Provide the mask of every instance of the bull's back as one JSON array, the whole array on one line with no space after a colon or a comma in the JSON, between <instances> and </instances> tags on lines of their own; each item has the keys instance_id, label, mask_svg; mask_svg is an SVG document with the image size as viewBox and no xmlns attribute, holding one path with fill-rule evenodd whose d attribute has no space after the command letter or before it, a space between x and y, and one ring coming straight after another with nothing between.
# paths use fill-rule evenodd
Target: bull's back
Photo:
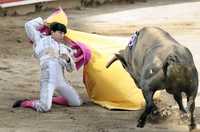
<instances>
[{"instance_id":1,"label":"bull's back","mask_svg":"<svg viewBox=\"0 0 200 132\"><path fill-rule=\"evenodd\" d=\"M139 32L138 40L136 45L135 54L141 54L139 55L145 54L148 49L150 49L159 45L163 47L162 48L172 47L174 45L178 44L167 32L159 28L155 27L144 27L146 28L142 28Z\"/></svg>"},{"instance_id":2,"label":"bull's back","mask_svg":"<svg viewBox=\"0 0 200 132\"><path fill-rule=\"evenodd\" d=\"M165 31L159 28L153 27L145 27L139 31L139 34L136 46L134 50L131 55L132 57L128 58L133 62L131 62L132 68L133 66L132 72L137 79L141 77L141 73L144 72L144 69L152 68L153 67L157 69L158 70L162 68L167 58L172 55L176 55L182 64L193 64L193 58L189 50L180 44L174 39Z\"/></svg>"},{"instance_id":3,"label":"bull's back","mask_svg":"<svg viewBox=\"0 0 200 132\"><path fill-rule=\"evenodd\" d=\"M136 64L138 68L142 68L144 64L144 62L147 56L150 59L158 55L160 59L164 59L174 50L174 46L179 46L178 42L177 42L165 31L159 28L155 27L144 27L146 28L142 28L139 32L139 34L136 46L133 53L134 61L137 61ZM150 61L152 60L148 60Z\"/></svg>"}]
</instances>

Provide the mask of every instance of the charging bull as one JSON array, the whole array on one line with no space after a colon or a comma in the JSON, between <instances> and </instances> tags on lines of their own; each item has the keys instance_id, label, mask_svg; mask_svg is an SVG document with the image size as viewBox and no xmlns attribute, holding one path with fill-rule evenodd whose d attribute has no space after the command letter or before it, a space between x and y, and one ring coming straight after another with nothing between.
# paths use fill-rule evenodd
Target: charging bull
<instances>
[{"instance_id":1,"label":"charging bull","mask_svg":"<svg viewBox=\"0 0 200 132\"><path fill-rule=\"evenodd\" d=\"M192 129L196 127L195 118L194 120L195 99L197 94L198 88L198 75L197 70L194 63L192 55L188 48L185 47L180 44L174 39L165 31L159 28L155 27L145 27L135 34L133 42L128 45L124 50L120 50L118 54L117 52L114 57L106 64L107 69L111 64L117 60L119 60L124 68L130 75L132 77L136 84L142 91L146 104L145 110L141 115L138 121L137 127L144 127L146 120L147 116L157 110L157 108L153 100L154 93L158 90L165 89L168 93L172 94L174 98L178 104L179 108L183 113L187 112L184 107L182 101L182 92L186 93L187 99L187 107L190 112L190 118L191 122L190 127Z\"/></svg>"}]
</instances>

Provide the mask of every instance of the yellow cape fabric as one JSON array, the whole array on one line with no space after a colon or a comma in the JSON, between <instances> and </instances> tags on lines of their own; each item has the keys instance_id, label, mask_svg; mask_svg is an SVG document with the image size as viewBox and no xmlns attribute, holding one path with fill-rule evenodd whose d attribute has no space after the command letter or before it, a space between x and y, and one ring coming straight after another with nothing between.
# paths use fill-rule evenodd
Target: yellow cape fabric
<instances>
[{"instance_id":1,"label":"yellow cape fabric","mask_svg":"<svg viewBox=\"0 0 200 132\"><path fill-rule=\"evenodd\" d=\"M112 38L96 35L81 32L70 30L71 31L67 34L72 40L76 40L84 43L91 49L92 55L91 59L88 64L84 68L84 76L86 89L89 96L92 101L100 105L109 109L117 109L136 110L140 109L144 107L144 101L143 96L140 90L136 86L134 82L127 72L126 72L118 61L112 64L110 68L106 70L106 63L113 57L114 53L118 52L118 50L123 49L127 42L121 42L116 40L116 38Z\"/></svg>"},{"instance_id":2,"label":"yellow cape fabric","mask_svg":"<svg viewBox=\"0 0 200 132\"><path fill-rule=\"evenodd\" d=\"M92 53L92 56L88 64L84 66L84 81L87 91L89 97L93 102L109 109L113 109L134 110L138 110L144 108L145 102L141 90L137 88L133 80L129 75L123 68L119 61L113 63L107 70L105 66L108 61L113 57L114 53L117 53L119 50L124 48L127 43L127 39L121 39L115 38L81 32L68 29L68 33L66 35L73 40L82 42L88 46ZM57 15L53 21L57 21L58 17ZM60 20L65 20L65 18L61 16Z\"/></svg>"},{"instance_id":3,"label":"yellow cape fabric","mask_svg":"<svg viewBox=\"0 0 200 132\"><path fill-rule=\"evenodd\" d=\"M58 22L63 24L67 26L68 22L68 20L67 16L63 10L61 9L63 8L57 8L59 9L54 12L46 19L48 24L52 23L53 22Z\"/></svg>"}]
</instances>

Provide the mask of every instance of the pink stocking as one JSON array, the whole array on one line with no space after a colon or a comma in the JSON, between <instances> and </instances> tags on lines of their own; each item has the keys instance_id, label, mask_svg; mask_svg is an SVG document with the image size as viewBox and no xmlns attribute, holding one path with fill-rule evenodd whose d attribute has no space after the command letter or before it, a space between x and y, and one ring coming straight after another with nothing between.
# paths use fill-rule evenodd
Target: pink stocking
<instances>
[{"instance_id":1,"label":"pink stocking","mask_svg":"<svg viewBox=\"0 0 200 132\"><path fill-rule=\"evenodd\" d=\"M61 105L68 105L68 103L66 99L62 96L56 96L55 98L54 96L52 101L54 104Z\"/></svg>"},{"instance_id":2,"label":"pink stocking","mask_svg":"<svg viewBox=\"0 0 200 132\"><path fill-rule=\"evenodd\" d=\"M35 109L34 106L34 101L32 100L24 100L21 104L20 106L26 108L30 108Z\"/></svg>"}]
</instances>

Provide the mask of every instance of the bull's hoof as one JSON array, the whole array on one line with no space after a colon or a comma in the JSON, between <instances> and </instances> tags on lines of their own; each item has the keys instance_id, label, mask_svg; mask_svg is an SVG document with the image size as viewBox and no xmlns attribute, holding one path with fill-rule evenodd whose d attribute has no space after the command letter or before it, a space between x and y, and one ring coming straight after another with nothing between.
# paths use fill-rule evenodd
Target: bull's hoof
<instances>
[{"instance_id":1,"label":"bull's hoof","mask_svg":"<svg viewBox=\"0 0 200 132\"><path fill-rule=\"evenodd\" d=\"M142 120L139 120L137 126L139 128L143 128L145 124Z\"/></svg>"},{"instance_id":2,"label":"bull's hoof","mask_svg":"<svg viewBox=\"0 0 200 132\"><path fill-rule=\"evenodd\" d=\"M192 125L190 125L190 132L200 132L200 125L199 124L195 124L195 126L191 127ZM193 124L194 125L194 124Z\"/></svg>"},{"instance_id":3,"label":"bull's hoof","mask_svg":"<svg viewBox=\"0 0 200 132\"><path fill-rule=\"evenodd\" d=\"M197 126L194 122L194 124L190 124L190 131L192 131L197 128Z\"/></svg>"},{"instance_id":4,"label":"bull's hoof","mask_svg":"<svg viewBox=\"0 0 200 132\"><path fill-rule=\"evenodd\" d=\"M138 123L137 126L139 128L143 128L144 126L144 124Z\"/></svg>"}]
</instances>

